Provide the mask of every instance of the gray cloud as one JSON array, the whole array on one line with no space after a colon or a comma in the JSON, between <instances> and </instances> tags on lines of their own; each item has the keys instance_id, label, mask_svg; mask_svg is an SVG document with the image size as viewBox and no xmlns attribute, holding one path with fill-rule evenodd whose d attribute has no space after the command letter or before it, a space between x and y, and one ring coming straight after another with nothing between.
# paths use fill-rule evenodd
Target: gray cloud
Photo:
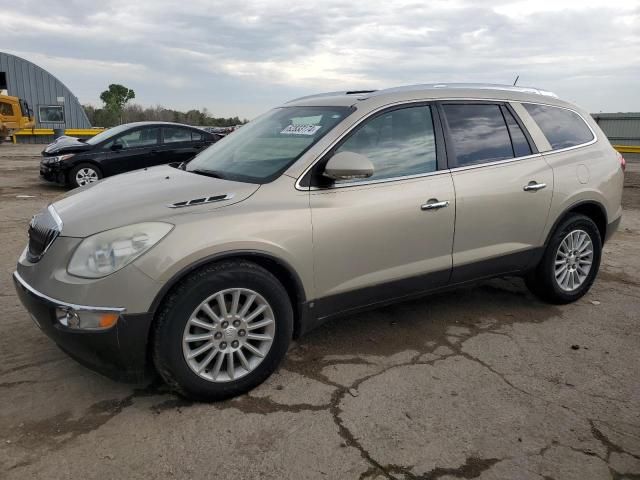
<instances>
[{"instance_id":1,"label":"gray cloud","mask_svg":"<svg viewBox=\"0 0 640 480\"><path fill-rule=\"evenodd\" d=\"M33 61L53 72L77 94L82 102L98 103L98 96L108 83L119 82L136 89L137 102L180 108L206 107L217 114L251 116L292 97L327 90L370 87L377 88L413 83L453 81L511 83L518 73L522 84L540 86L595 111L640 111L638 84L640 70L640 5L637 0L491 1L455 0L424 2L409 1L323 2L242 1L228 2L158 0L134 2L115 0L96 5L81 1L58 0L45 3L29 0L3 7L0 13L0 48Z\"/></svg>"}]
</instances>

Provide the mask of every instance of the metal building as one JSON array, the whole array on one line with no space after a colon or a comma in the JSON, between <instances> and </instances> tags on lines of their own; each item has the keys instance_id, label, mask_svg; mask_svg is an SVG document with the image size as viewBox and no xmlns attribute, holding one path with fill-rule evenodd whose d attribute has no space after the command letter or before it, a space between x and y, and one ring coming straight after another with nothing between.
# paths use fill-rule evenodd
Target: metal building
<instances>
[{"instance_id":1,"label":"metal building","mask_svg":"<svg viewBox=\"0 0 640 480\"><path fill-rule=\"evenodd\" d=\"M35 129L83 129L92 128L88 118L77 98L64 84L51 74L31 62L11 54L0 52L0 90L6 90L8 95L19 97L26 101L33 111L36 122ZM18 137L18 142L29 143L48 143L52 141L53 135L22 135Z\"/></svg>"},{"instance_id":2,"label":"metal building","mask_svg":"<svg viewBox=\"0 0 640 480\"><path fill-rule=\"evenodd\" d=\"M606 135L612 144L623 146L640 146L640 113L599 113L592 115L595 120Z\"/></svg>"}]
</instances>

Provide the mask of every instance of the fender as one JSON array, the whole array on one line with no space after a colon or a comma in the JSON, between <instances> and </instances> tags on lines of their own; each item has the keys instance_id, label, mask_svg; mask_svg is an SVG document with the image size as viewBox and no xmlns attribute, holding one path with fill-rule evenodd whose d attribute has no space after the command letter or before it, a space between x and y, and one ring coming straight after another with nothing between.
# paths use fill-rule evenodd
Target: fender
<instances>
[{"instance_id":1,"label":"fender","mask_svg":"<svg viewBox=\"0 0 640 480\"><path fill-rule=\"evenodd\" d=\"M232 250L206 256L193 263L188 265L177 272L168 280L156 295L150 307L150 313L155 313L161 302L170 289L189 274L199 268L210 263L227 259L240 258L252 260L252 258L258 260L266 260L275 264L289 275L292 281L295 292L288 292L294 295L296 303L299 305L303 304L306 300L304 287L299 276L289 263L267 252L256 250ZM293 305L295 310L296 305Z\"/></svg>"}]
</instances>

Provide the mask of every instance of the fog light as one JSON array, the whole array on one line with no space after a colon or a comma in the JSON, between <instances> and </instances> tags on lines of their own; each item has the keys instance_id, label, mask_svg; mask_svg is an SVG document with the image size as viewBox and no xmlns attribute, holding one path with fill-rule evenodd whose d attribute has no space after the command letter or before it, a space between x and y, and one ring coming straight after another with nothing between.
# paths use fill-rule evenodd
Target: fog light
<instances>
[{"instance_id":1,"label":"fog light","mask_svg":"<svg viewBox=\"0 0 640 480\"><path fill-rule=\"evenodd\" d=\"M77 311L69 309L56 308L56 317L59 323L64 326L71 329L86 330L101 330L113 327L117 322L119 317L119 313L109 312L85 311Z\"/></svg>"}]
</instances>

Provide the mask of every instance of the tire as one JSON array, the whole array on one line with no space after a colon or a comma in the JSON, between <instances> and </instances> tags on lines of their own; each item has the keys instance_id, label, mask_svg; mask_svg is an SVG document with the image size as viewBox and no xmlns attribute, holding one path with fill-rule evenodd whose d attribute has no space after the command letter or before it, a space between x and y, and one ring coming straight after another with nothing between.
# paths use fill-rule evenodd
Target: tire
<instances>
[{"instance_id":1,"label":"tire","mask_svg":"<svg viewBox=\"0 0 640 480\"><path fill-rule=\"evenodd\" d=\"M576 301L587 293L594 281L599 269L602 250L602 240L597 226L589 217L579 214L575 214L564 220L555 230L548 243L543 257L538 265L525 279L528 288L537 296L545 301L556 304L564 304ZM566 258L560 252L579 252L577 257L570 255ZM589 259L592 263L585 274L586 263ZM587 236L592 248L585 242L583 234ZM571 239L575 243L571 251ZM592 253L590 259L588 253L590 249ZM556 261L563 262L556 266ZM572 234L571 238L567 237Z\"/></svg>"},{"instance_id":2,"label":"tire","mask_svg":"<svg viewBox=\"0 0 640 480\"><path fill-rule=\"evenodd\" d=\"M69 183L74 187L78 187L85 186L91 183L94 183L104 177L100 168L94 164L85 162L86 163L81 163L70 170L69 177ZM81 177L84 177L86 180L82 182Z\"/></svg>"},{"instance_id":3,"label":"tire","mask_svg":"<svg viewBox=\"0 0 640 480\"><path fill-rule=\"evenodd\" d=\"M157 371L172 390L185 397L200 401L213 401L225 399L247 392L267 379L279 365L286 354L293 332L293 310L288 294L277 278L260 266L246 261L226 261L204 267L189 276L170 292L159 309L152 335L152 357ZM210 335L209 339L189 343L187 339L200 338L197 336ZM247 320L264 304L268 305L253 320ZM221 308L218 293L229 314L225 317ZM208 305L217 319L208 314L204 304ZM191 359L187 357L203 348L203 352ZM242 352L245 362L250 368L245 368L238 351ZM272 341L249 339L256 336L264 339L271 337ZM241 317L243 308L249 302L248 311ZM203 322L209 325L206 329L199 326ZM228 326L223 326L224 318L228 318ZM264 323L269 325L262 327L255 326ZM253 353L257 349L262 356ZM267 322L272 315L272 323ZM253 293L256 297L250 302Z\"/></svg>"}]
</instances>

